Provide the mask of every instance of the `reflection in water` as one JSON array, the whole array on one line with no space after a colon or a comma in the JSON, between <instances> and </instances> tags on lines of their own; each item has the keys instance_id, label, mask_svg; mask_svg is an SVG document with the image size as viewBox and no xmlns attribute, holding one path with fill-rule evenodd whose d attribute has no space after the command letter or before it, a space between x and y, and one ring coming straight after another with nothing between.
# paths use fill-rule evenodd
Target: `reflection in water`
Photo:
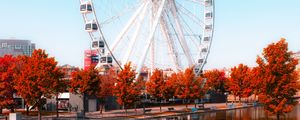
<instances>
[{"instance_id":1,"label":"reflection in water","mask_svg":"<svg viewBox=\"0 0 300 120\"><path fill-rule=\"evenodd\" d=\"M160 119L163 120L276 120L276 116L274 115L267 115L267 114L263 109L262 107L252 107L250 108L238 109L234 110L220 111L216 112L200 113L187 115L181 116L174 116L163 118ZM284 115L286 116L281 116L281 119L288 120L300 120L300 105L297 105L293 110L293 111L287 114Z\"/></svg>"}]
</instances>

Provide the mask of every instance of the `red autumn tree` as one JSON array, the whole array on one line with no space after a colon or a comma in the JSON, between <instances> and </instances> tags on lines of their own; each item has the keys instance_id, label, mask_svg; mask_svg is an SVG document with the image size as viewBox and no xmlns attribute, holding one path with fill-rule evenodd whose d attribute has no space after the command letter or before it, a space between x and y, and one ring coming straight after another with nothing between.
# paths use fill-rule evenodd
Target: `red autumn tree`
<instances>
[{"instance_id":1,"label":"red autumn tree","mask_svg":"<svg viewBox=\"0 0 300 120\"><path fill-rule=\"evenodd\" d=\"M58 97L60 93L67 91L68 84L67 81L62 79L65 76L66 72L64 69L60 68L58 68L60 72L53 73L54 78L55 80L55 82L51 84L50 88L52 88L52 94L54 94L56 99L56 106L58 106ZM59 117L58 111L58 107L56 107L56 117Z\"/></svg>"},{"instance_id":2,"label":"red autumn tree","mask_svg":"<svg viewBox=\"0 0 300 120\"><path fill-rule=\"evenodd\" d=\"M171 76L167 77L166 79L165 86L164 95L163 95L165 99L170 99L174 97L175 96L175 92L176 90L179 86L179 81L178 77L176 73L172 73Z\"/></svg>"},{"instance_id":3,"label":"red autumn tree","mask_svg":"<svg viewBox=\"0 0 300 120\"><path fill-rule=\"evenodd\" d=\"M250 88L251 88L254 95L255 96L254 99L257 100L256 98L257 98L256 96L260 93L260 89L262 86L261 81L262 83L263 76L260 76L263 74L261 74L262 72L260 68L258 67L253 67L255 68L251 69L250 76L251 81L250 81L251 83Z\"/></svg>"},{"instance_id":4,"label":"red autumn tree","mask_svg":"<svg viewBox=\"0 0 300 120\"><path fill-rule=\"evenodd\" d=\"M165 83L164 74L163 76L163 71L161 70L155 69L151 76L149 81L146 83L146 87L147 93L148 93L155 98L161 103L161 101L164 97ZM160 107L160 112L161 110L161 105Z\"/></svg>"},{"instance_id":5,"label":"red autumn tree","mask_svg":"<svg viewBox=\"0 0 300 120\"><path fill-rule=\"evenodd\" d=\"M93 68L95 67L93 66L92 66L87 69L82 69L78 71L73 72L72 75L72 79L70 83L70 91L73 93L78 94L83 94L84 100L85 100L86 95L95 96L101 101L100 108L100 112L101 114L103 110L103 106L105 105L105 98L113 95L113 87L115 82L116 72L112 69L110 69L102 75L100 75L98 70Z\"/></svg>"},{"instance_id":6,"label":"red autumn tree","mask_svg":"<svg viewBox=\"0 0 300 120\"><path fill-rule=\"evenodd\" d=\"M124 69L118 73L116 80L116 83L114 87L114 94L117 98L117 102L121 105L124 106L125 112L127 112L127 110L126 108L133 104L137 101L140 94L141 94L141 90L137 88L140 88L136 82L135 84L135 74L136 74L131 68L130 63L124 65Z\"/></svg>"},{"instance_id":7,"label":"red autumn tree","mask_svg":"<svg viewBox=\"0 0 300 120\"><path fill-rule=\"evenodd\" d=\"M48 55L44 50L38 49L39 50L34 50L34 51L31 56L31 57L26 56L20 57L19 58L22 62L21 69L18 73L14 74L14 78L15 88L17 90L17 94L21 96L29 105L36 106L38 109L38 113L39 117L37 118L41 119L41 108L44 103L44 99L46 98L50 98L54 96L53 92L55 88L53 88L53 84L55 85L58 79L57 75L62 73L58 67L57 68L57 63L53 57L48 57Z\"/></svg>"},{"instance_id":8,"label":"red autumn tree","mask_svg":"<svg viewBox=\"0 0 300 120\"><path fill-rule=\"evenodd\" d=\"M187 68L184 72L180 72L178 73L179 85L176 90L175 94L180 98L187 100L194 100L200 98L202 94L201 95L202 91L201 86L202 79L197 79L194 73L193 68ZM186 103L186 107L188 107L187 105Z\"/></svg>"},{"instance_id":9,"label":"red autumn tree","mask_svg":"<svg viewBox=\"0 0 300 120\"><path fill-rule=\"evenodd\" d=\"M239 101L240 101L242 97L247 97L251 95L252 93L250 77L250 68L248 66L241 64L238 65L240 66L232 68L231 71L229 82L229 92L230 90L233 94L234 95L239 97Z\"/></svg>"},{"instance_id":10,"label":"red autumn tree","mask_svg":"<svg viewBox=\"0 0 300 120\"><path fill-rule=\"evenodd\" d=\"M288 45L285 39L281 39L279 42L270 44L263 50L262 57L258 57L256 62L261 70L260 75L264 77L261 82L262 85L260 91L259 97L259 101L264 104L265 110L272 114L276 114L277 119L285 113L292 111L293 107L298 103L296 102L292 102L292 98L296 93L299 89L299 83L297 82L298 78L298 74L295 70L296 66L299 62L294 58L292 56L292 52L288 51Z\"/></svg>"},{"instance_id":11,"label":"red autumn tree","mask_svg":"<svg viewBox=\"0 0 300 120\"><path fill-rule=\"evenodd\" d=\"M13 112L16 103L15 102L13 96L14 93L16 93L16 91L14 88L13 75L14 71L12 67L13 67L14 63L16 62L16 58L11 55L5 55L2 57L0 57L0 110L1 108L0 113L2 113L2 109L5 108L11 109Z\"/></svg>"},{"instance_id":12,"label":"red autumn tree","mask_svg":"<svg viewBox=\"0 0 300 120\"><path fill-rule=\"evenodd\" d=\"M78 71L73 72L72 74L72 78L70 82L70 91L73 93L79 93L91 95L96 95L99 90L99 86L101 81L100 82L100 78L98 70L94 69L94 67L92 66L87 69L82 69Z\"/></svg>"},{"instance_id":13,"label":"red autumn tree","mask_svg":"<svg viewBox=\"0 0 300 120\"><path fill-rule=\"evenodd\" d=\"M143 91L146 91L146 82L143 77L139 76L136 81L135 84L136 82L136 89Z\"/></svg>"},{"instance_id":14,"label":"red autumn tree","mask_svg":"<svg viewBox=\"0 0 300 120\"><path fill-rule=\"evenodd\" d=\"M76 71L72 73L72 78L70 82L70 92L77 94L82 94L83 98L83 103L85 106L86 102L86 99L87 95L94 95L96 96L100 90L100 86L101 82L99 72L97 69L94 69L94 66L91 66L87 69L83 69ZM84 115L85 113L85 107L84 109Z\"/></svg>"},{"instance_id":15,"label":"red autumn tree","mask_svg":"<svg viewBox=\"0 0 300 120\"><path fill-rule=\"evenodd\" d=\"M136 103L139 101L141 101L141 97L143 97L145 96L142 96L142 92L145 91L146 86L146 82L143 77L139 76L134 82L133 86L133 90L132 91L134 92L132 92L135 96L134 98L133 96L134 107L136 112L136 106L137 108Z\"/></svg>"},{"instance_id":16,"label":"red autumn tree","mask_svg":"<svg viewBox=\"0 0 300 120\"><path fill-rule=\"evenodd\" d=\"M99 89L97 95L99 98L102 104L101 103L100 110L100 114L101 114L103 110L103 106L105 105L105 98L110 97L108 96L113 96L113 90L116 77L116 71L112 68L108 70L105 74L101 76L101 84L99 85Z\"/></svg>"},{"instance_id":17,"label":"red autumn tree","mask_svg":"<svg viewBox=\"0 0 300 120\"><path fill-rule=\"evenodd\" d=\"M213 90L222 92L222 93L226 91L225 88L225 84L227 80L227 78L225 76L225 72L220 70L214 69L215 70L211 70L204 72L203 76L207 79L206 84L207 87Z\"/></svg>"}]
</instances>

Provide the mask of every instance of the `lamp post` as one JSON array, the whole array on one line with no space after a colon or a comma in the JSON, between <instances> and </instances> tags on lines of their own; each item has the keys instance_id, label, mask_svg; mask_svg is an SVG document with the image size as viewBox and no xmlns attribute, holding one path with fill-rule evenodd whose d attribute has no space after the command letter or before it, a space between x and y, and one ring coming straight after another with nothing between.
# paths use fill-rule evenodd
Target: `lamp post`
<instances>
[{"instance_id":1,"label":"lamp post","mask_svg":"<svg viewBox=\"0 0 300 120\"><path fill-rule=\"evenodd\" d=\"M226 105L227 107L227 102L228 92L224 92L224 94L226 97L225 101L226 99Z\"/></svg>"}]
</instances>

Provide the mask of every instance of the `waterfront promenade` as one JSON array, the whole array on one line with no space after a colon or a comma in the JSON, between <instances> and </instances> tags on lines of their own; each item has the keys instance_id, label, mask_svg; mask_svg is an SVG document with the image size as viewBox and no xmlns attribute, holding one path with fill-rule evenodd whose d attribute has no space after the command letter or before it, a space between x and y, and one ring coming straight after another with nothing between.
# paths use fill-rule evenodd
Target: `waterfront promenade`
<instances>
[{"instance_id":1,"label":"waterfront promenade","mask_svg":"<svg viewBox=\"0 0 300 120\"><path fill-rule=\"evenodd\" d=\"M125 110L114 110L105 112L104 110L102 114L101 115L99 111L93 112L87 112L85 116L86 119L107 119L111 120L118 119L136 119L153 118L157 118L167 116L175 116L193 113L210 112L221 110L236 109L246 107L241 104L237 103L234 103L235 108L228 108L228 106L226 106L226 103L206 103L208 104L204 104L204 110L191 111L195 107L194 104L189 104L187 110L185 105L167 106L162 106L162 112L160 112L160 108L158 107L152 107L146 108L147 112L145 114L143 108L133 109L129 109L127 110L127 114L125 114ZM69 112L71 113L63 113L59 115L59 119L73 119L77 117L79 113L73 112ZM50 116L43 116L43 119L48 120L46 119L51 120L56 118L55 114ZM23 119L37 119L37 117L35 116L23 116ZM229 106L233 103L228 103ZM251 105L247 106L251 108ZM168 110L170 109L175 109L173 110ZM152 109L151 110L151 111L148 110Z\"/></svg>"}]
</instances>

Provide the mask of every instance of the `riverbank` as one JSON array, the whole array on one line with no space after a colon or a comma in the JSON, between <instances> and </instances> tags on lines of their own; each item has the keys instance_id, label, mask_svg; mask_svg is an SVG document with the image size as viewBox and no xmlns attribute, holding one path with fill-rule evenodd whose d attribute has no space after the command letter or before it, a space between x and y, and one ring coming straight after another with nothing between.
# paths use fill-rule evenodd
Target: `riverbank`
<instances>
[{"instance_id":1,"label":"riverbank","mask_svg":"<svg viewBox=\"0 0 300 120\"><path fill-rule=\"evenodd\" d=\"M204 108L200 109L199 110L199 105L196 105L197 109L195 109L195 105L190 103L186 109L186 105L166 106L162 106L162 110L160 112L160 107L153 107L145 108L146 112L145 114L143 108L135 109L128 109L126 115L124 110L114 110L106 112L103 112L101 115L99 111L86 113L86 118L93 119L100 119L98 118L105 119L153 119L165 117L170 116L179 116L188 114L197 113L211 112L228 110L233 109L238 109L247 107L251 107L254 105L249 104L231 103L225 104L227 103L207 103L209 104L204 104Z\"/></svg>"},{"instance_id":2,"label":"riverbank","mask_svg":"<svg viewBox=\"0 0 300 120\"><path fill-rule=\"evenodd\" d=\"M197 113L201 113L212 112L222 111L234 109L238 109L247 107L251 107L254 105L252 104L228 103L228 104L224 103L208 103L203 106L199 104L198 104L196 109L194 104L189 104L187 108L186 109L186 105L166 106L162 106L162 110L160 112L160 107L153 107L145 108L146 112L145 114L143 108L133 109L128 109L126 114L124 110L114 110L105 112L104 110L102 114L101 115L99 111L93 112L88 112L85 114L85 118L88 119L108 119L112 120L116 119L157 119L166 117L179 116ZM59 119L73 119L77 117L78 116L82 116L78 114L80 113L71 112L69 113L64 113L59 115ZM52 114L53 115L49 115L43 116L43 119L47 119L51 120L56 118L56 116ZM22 119L35 119L38 117L36 116L29 116L23 115Z\"/></svg>"}]
</instances>

